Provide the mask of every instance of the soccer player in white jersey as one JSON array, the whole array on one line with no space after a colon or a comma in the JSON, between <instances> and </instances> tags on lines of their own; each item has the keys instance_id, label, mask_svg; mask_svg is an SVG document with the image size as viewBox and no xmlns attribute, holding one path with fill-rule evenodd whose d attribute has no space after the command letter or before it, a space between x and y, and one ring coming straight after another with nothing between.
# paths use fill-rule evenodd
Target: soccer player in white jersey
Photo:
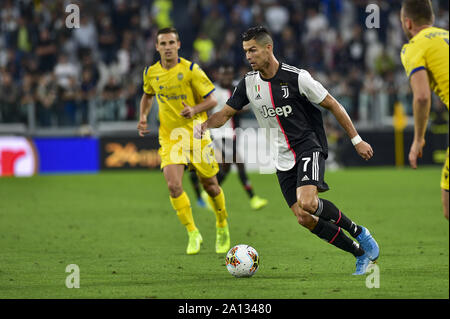
<instances>
[{"instance_id":1,"label":"soccer player in white jersey","mask_svg":"<svg viewBox=\"0 0 450 319\"><path fill-rule=\"evenodd\" d=\"M274 161L280 186L286 201L300 224L322 239L339 248L356 256L356 270L353 275L364 275L370 263L379 258L379 247L367 228L356 224L331 202L318 196L318 193L329 189L324 180L325 161L327 157L327 141L323 126L322 115L317 105L329 110L346 132L354 145L357 153L367 161L374 155L370 145L361 139L343 106L330 95L327 90L306 71L277 61L273 53L273 41L268 31L263 27L254 27L246 31L242 37L244 51L253 71L246 74L235 89L233 94L221 111L214 114L204 123L195 127L193 136L200 138L208 129L220 127L247 104L251 107L261 127L266 129L268 139L274 152ZM277 130L278 134L274 137L269 130ZM342 230L346 230L356 241L347 236Z\"/></svg>"}]
</instances>

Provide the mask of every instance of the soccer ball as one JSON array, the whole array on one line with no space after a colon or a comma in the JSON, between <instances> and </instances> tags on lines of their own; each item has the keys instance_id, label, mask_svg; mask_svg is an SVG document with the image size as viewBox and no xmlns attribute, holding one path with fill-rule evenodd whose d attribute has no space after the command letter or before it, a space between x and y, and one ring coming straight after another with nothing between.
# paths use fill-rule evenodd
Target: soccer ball
<instances>
[{"instance_id":1,"label":"soccer ball","mask_svg":"<svg viewBox=\"0 0 450 319\"><path fill-rule=\"evenodd\" d=\"M260 262L259 256L257 251L253 247L244 244L240 244L233 247L229 250L226 256L226 265L227 269L233 276L238 277L250 277L254 275L258 269Z\"/></svg>"}]
</instances>

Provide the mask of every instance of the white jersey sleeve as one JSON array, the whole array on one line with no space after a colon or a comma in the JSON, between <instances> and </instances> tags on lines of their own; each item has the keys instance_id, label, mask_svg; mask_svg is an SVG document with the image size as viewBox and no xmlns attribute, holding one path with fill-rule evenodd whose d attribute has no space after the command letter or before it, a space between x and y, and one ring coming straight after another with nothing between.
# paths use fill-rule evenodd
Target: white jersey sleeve
<instances>
[{"instance_id":1,"label":"white jersey sleeve","mask_svg":"<svg viewBox=\"0 0 450 319\"><path fill-rule=\"evenodd\" d=\"M323 87L323 85L314 79L312 77L309 72L305 70L301 70L298 77L298 81L299 89L300 93L306 97L310 102L317 104L321 103L325 98L329 92Z\"/></svg>"}]
</instances>

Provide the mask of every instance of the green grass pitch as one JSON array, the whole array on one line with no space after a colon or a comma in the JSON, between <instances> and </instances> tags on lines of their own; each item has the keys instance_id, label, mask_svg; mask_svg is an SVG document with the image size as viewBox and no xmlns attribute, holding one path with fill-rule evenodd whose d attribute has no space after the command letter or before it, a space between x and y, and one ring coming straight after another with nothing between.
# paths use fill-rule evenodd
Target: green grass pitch
<instances>
[{"instance_id":1,"label":"green grass pitch","mask_svg":"<svg viewBox=\"0 0 450 319\"><path fill-rule=\"evenodd\" d=\"M226 270L224 256L215 254L215 218L213 212L196 207L191 185L185 173L184 186L191 199L195 221L205 241L199 255L185 256L187 234L170 205L165 181L160 171L116 172L91 175L40 176L29 178L0 178L0 298L260 298L449 298L449 225L442 215L439 184L440 167L421 167L417 170L389 168L351 169L325 173L331 190L321 196L332 201L357 223L368 226L380 245L379 272L379 288L366 288L366 276L350 276L354 269L354 257L321 240L299 225L284 201L275 175L250 174L250 178L257 194L270 200L269 206L260 211L252 211L236 175L231 173L223 185L226 196L232 244L244 243L255 247L260 255L262 266L252 278L234 278ZM68 289L65 284L68 264L77 264L80 270L80 289Z\"/></svg>"}]
</instances>

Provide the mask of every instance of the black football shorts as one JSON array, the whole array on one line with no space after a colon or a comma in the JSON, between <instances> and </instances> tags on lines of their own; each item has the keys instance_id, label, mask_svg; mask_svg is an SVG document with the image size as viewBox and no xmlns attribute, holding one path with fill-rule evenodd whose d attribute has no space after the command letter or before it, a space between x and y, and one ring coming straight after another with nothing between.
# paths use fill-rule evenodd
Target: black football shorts
<instances>
[{"instance_id":1,"label":"black football shorts","mask_svg":"<svg viewBox=\"0 0 450 319\"><path fill-rule=\"evenodd\" d=\"M324 180L325 168L325 157L321 151L309 151L301 154L293 168L287 171L283 171L277 170L277 177L284 197L289 207L290 207L297 202L297 188L306 185L316 185L319 192L324 192L330 189Z\"/></svg>"}]
</instances>

